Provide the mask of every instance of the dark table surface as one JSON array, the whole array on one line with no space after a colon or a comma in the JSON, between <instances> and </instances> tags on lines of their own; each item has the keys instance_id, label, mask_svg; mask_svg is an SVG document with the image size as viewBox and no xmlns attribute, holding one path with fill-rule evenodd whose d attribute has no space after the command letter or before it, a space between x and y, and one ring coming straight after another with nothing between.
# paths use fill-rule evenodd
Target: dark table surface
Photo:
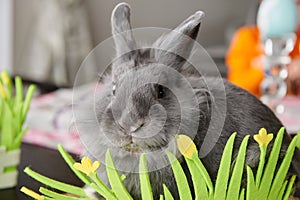
<instances>
[{"instance_id":1,"label":"dark table surface","mask_svg":"<svg viewBox=\"0 0 300 200\"><path fill-rule=\"evenodd\" d=\"M24 143L21 148L21 162L18 168L19 172L18 179L18 184L15 188L5 189L0 189L0 200L25 200L32 199L20 192L20 187L25 186L37 192L41 184L28 176L23 172L23 169L28 166L32 169L42 174L57 180L79 186L83 186L83 183L76 177L60 155L58 151L49 149L46 148ZM77 160L79 160L77 155L71 155Z\"/></svg>"}]
</instances>

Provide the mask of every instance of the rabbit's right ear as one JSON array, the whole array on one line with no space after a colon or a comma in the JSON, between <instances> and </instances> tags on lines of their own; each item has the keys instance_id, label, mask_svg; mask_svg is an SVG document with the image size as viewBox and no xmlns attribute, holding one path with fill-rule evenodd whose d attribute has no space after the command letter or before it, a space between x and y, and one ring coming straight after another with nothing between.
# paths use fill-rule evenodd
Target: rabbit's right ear
<instances>
[{"instance_id":1,"label":"rabbit's right ear","mask_svg":"<svg viewBox=\"0 0 300 200\"><path fill-rule=\"evenodd\" d=\"M130 19L130 8L128 4L126 3L119 3L114 9L112 13L111 19L112 33L115 44L116 50L117 58L120 58L120 62L125 61L132 59L133 55L135 52L136 47L136 43L134 39L133 34L131 30ZM126 53L126 55L123 54Z\"/></svg>"},{"instance_id":2,"label":"rabbit's right ear","mask_svg":"<svg viewBox=\"0 0 300 200\"><path fill-rule=\"evenodd\" d=\"M167 34L162 36L155 42L153 46L156 50L154 56L157 62L170 66L176 69L176 70L180 70L183 65L190 55L192 49L198 33L200 26L202 20L204 16L204 12L198 11L180 24L172 31Z\"/></svg>"}]
</instances>

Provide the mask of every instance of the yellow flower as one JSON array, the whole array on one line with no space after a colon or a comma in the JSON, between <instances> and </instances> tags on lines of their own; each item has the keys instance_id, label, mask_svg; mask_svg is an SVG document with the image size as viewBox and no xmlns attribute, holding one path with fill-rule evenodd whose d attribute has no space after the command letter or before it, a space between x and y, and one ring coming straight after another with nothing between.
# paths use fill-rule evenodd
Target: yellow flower
<instances>
[{"instance_id":1,"label":"yellow flower","mask_svg":"<svg viewBox=\"0 0 300 200\"><path fill-rule=\"evenodd\" d=\"M194 153L197 153L197 149L194 143L188 136L184 135L178 135L177 138L177 146L180 152L183 156L188 158L191 159Z\"/></svg>"},{"instance_id":2,"label":"yellow flower","mask_svg":"<svg viewBox=\"0 0 300 200\"><path fill-rule=\"evenodd\" d=\"M254 140L261 146L267 146L272 139L273 139L273 135L272 133L268 134L267 135L267 130L264 128L262 128L260 129L258 134L254 135Z\"/></svg>"},{"instance_id":3,"label":"yellow flower","mask_svg":"<svg viewBox=\"0 0 300 200\"><path fill-rule=\"evenodd\" d=\"M74 163L74 168L75 168L80 171L88 175L91 173L95 173L98 168L99 168L100 164L100 162L99 161L95 161L93 164L92 162L89 158L85 157L83 157L81 161L81 163Z\"/></svg>"},{"instance_id":4,"label":"yellow flower","mask_svg":"<svg viewBox=\"0 0 300 200\"><path fill-rule=\"evenodd\" d=\"M44 197L29 189L23 186L20 191L21 191L27 195L35 199L39 200L43 200L44 198Z\"/></svg>"},{"instance_id":5,"label":"yellow flower","mask_svg":"<svg viewBox=\"0 0 300 200\"><path fill-rule=\"evenodd\" d=\"M5 99L7 97L7 93L2 84L0 82L0 95Z\"/></svg>"},{"instance_id":6,"label":"yellow flower","mask_svg":"<svg viewBox=\"0 0 300 200\"><path fill-rule=\"evenodd\" d=\"M3 82L5 85L9 85L11 82L10 83L10 78L7 72L8 71L3 71L1 74L1 78Z\"/></svg>"}]
</instances>

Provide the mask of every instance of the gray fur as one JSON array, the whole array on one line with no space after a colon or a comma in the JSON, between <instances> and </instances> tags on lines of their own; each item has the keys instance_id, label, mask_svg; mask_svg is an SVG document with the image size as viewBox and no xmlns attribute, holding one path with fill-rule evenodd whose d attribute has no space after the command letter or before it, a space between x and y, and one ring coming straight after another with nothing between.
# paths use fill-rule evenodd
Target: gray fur
<instances>
[{"instance_id":1,"label":"gray fur","mask_svg":"<svg viewBox=\"0 0 300 200\"><path fill-rule=\"evenodd\" d=\"M193 40L197 35L203 15L203 12L197 12L177 27L175 31L186 34L193 39L187 40L172 32L163 36L157 40L152 49L136 49L136 43L131 32L130 19L130 10L128 4L122 3L115 8L112 15L112 30L115 41L117 58L112 65L112 75L103 79L103 85L95 97L95 107L90 104L82 108L83 117L76 122L81 136L86 143L86 154L102 161L108 148L110 149L117 166L122 168L126 178L124 182L127 188L135 199L140 199L139 180L137 172L138 168L138 157L140 152L163 151L167 148L175 154L179 155L174 144L174 136L178 133L184 133L189 134L196 127L197 132L194 138L197 148L201 146L210 123L212 107L227 106L226 118L220 138L215 138L217 143L206 157L202 158L203 162L213 179L215 179L224 146L232 132L238 132L235 144L235 156L240 143L246 134L255 135L261 127L265 127L268 131L275 134L283 126L273 113L255 97L244 90L229 83L225 80L220 83L225 85L226 99L225 105L215 105L216 100L223 91L216 78L187 75L181 77L170 74L170 68L165 70L161 64L168 65L172 70L180 72L185 60L174 54L189 55L193 46ZM173 174L167 159L163 154L149 154L147 158L151 184L153 189L155 200L163 193L162 184L164 182L177 200L178 194ZM247 154L247 164L253 167L257 166L259 158L259 147L251 137ZM194 101L188 97L185 101L179 101L177 96L187 96L186 87L191 87L196 95L197 107L192 105ZM161 99L157 99L157 89L155 83L168 86L165 97ZM105 169L103 165L98 172L99 176L106 181ZM291 139L286 134L283 153ZM167 167L160 169L154 170L164 162ZM170 49L171 52L160 50L161 46L165 49ZM186 164L182 162L184 169L188 174ZM180 112L180 107L184 107L184 113ZM213 87L208 91L207 84ZM117 88L113 94L112 87ZM152 136L153 132L160 133ZM94 110L96 117L94 121ZM179 128L180 121L182 124Z\"/></svg>"}]
</instances>

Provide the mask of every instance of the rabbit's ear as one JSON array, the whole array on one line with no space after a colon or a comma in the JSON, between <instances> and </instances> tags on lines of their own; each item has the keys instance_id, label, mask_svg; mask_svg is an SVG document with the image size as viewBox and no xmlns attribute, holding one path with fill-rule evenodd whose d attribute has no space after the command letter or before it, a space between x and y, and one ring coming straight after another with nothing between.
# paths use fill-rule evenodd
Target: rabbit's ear
<instances>
[{"instance_id":1,"label":"rabbit's ear","mask_svg":"<svg viewBox=\"0 0 300 200\"><path fill-rule=\"evenodd\" d=\"M170 66L174 67L176 70L180 70L184 63L188 58L190 54L194 44L194 40L196 40L202 19L204 16L204 12L199 11L194 14L184 21L177 27L172 31L160 37L154 44L154 48L161 49L159 50L155 50L155 59L160 63Z\"/></svg>"},{"instance_id":2,"label":"rabbit's ear","mask_svg":"<svg viewBox=\"0 0 300 200\"><path fill-rule=\"evenodd\" d=\"M117 56L119 58L121 55L123 60L129 59L133 56L131 54L135 52L129 53L127 53L136 49L136 43L134 39L133 34L131 30L130 19L130 8L128 4L126 3L119 3L114 9L112 13L111 21L112 31L113 38L115 43ZM125 52L127 54L123 56L122 56Z\"/></svg>"}]
</instances>

